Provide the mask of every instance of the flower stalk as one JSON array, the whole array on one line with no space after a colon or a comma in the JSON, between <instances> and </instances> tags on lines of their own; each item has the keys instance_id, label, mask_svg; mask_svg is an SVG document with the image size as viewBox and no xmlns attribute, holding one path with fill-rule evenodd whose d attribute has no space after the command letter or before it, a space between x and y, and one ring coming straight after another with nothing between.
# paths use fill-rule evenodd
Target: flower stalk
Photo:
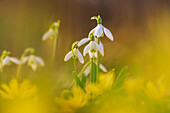
<instances>
[{"instance_id":1,"label":"flower stalk","mask_svg":"<svg viewBox=\"0 0 170 113\"><path fill-rule=\"evenodd\" d=\"M74 64L74 72L76 75L77 77L77 67L76 60L77 59L73 58Z\"/></svg>"},{"instance_id":2,"label":"flower stalk","mask_svg":"<svg viewBox=\"0 0 170 113\"><path fill-rule=\"evenodd\" d=\"M100 68L99 70L100 66L100 53L101 52L97 51L97 61L96 74L96 82L98 82L99 72L100 74ZM100 44L100 38L98 38L97 41L98 44Z\"/></svg>"},{"instance_id":3,"label":"flower stalk","mask_svg":"<svg viewBox=\"0 0 170 113\"><path fill-rule=\"evenodd\" d=\"M60 23L60 20L58 20L57 23L54 24L54 28L53 28L56 34L54 40L53 50L52 57L52 62L56 61L55 60L56 55L56 51L58 43L58 36Z\"/></svg>"},{"instance_id":4,"label":"flower stalk","mask_svg":"<svg viewBox=\"0 0 170 113\"><path fill-rule=\"evenodd\" d=\"M21 69L23 62L23 60L28 53L30 52L30 54L35 54L35 50L32 48L28 48L24 50L23 54L22 54L20 59L21 63L21 64L18 65L17 73L16 78L18 81L20 79L20 75Z\"/></svg>"},{"instance_id":5,"label":"flower stalk","mask_svg":"<svg viewBox=\"0 0 170 113\"><path fill-rule=\"evenodd\" d=\"M91 69L90 80L92 84L94 79L93 77L94 75L93 71L94 73L93 69L93 65L94 67L93 62L93 58L90 59L91 65Z\"/></svg>"}]
</instances>

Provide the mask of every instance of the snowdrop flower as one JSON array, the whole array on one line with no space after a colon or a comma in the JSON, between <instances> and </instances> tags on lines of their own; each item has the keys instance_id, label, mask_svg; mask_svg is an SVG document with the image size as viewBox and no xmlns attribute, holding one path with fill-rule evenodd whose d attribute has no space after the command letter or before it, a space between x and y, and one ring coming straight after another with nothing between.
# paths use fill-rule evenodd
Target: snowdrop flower
<instances>
[{"instance_id":1,"label":"snowdrop flower","mask_svg":"<svg viewBox=\"0 0 170 113\"><path fill-rule=\"evenodd\" d=\"M86 38L83 38L83 39L79 41L78 46L79 47L90 41L90 37Z\"/></svg>"},{"instance_id":2,"label":"snowdrop flower","mask_svg":"<svg viewBox=\"0 0 170 113\"><path fill-rule=\"evenodd\" d=\"M79 58L77 59L81 62L80 63L84 64L84 59L78 48L78 42L74 43L73 42L72 50L66 54L65 59L64 57L64 61L68 61L71 57L75 58Z\"/></svg>"},{"instance_id":3,"label":"snowdrop flower","mask_svg":"<svg viewBox=\"0 0 170 113\"><path fill-rule=\"evenodd\" d=\"M107 71L107 69L103 66L105 65L100 64L99 66L100 70L101 70L106 73ZM84 73L86 77L90 72L90 66L88 66L88 67L85 71ZM98 64L96 63L95 63L96 65Z\"/></svg>"},{"instance_id":4,"label":"snowdrop flower","mask_svg":"<svg viewBox=\"0 0 170 113\"><path fill-rule=\"evenodd\" d=\"M95 16L90 19L96 19L97 20L97 24L98 24L95 28L90 31L89 35L90 37L90 34L94 32L93 36L94 35L96 37L101 37L105 34L112 42L114 39L112 34L111 31L102 25L102 20L100 16L98 15L99 16Z\"/></svg>"},{"instance_id":5,"label":"snowdrop flower","mask_svg":"<svg viewBox=\"0 0 170 113\"><path fill-rule=\"evenodd\" d=\"M4 58L2 65L3 67L11 63L11 62L19 65L20 64L21 64L20 60L14 57L10 57L8 56Z\"/></svg>"},{"instance_id":6,"label":"snowdrop flower","mask_svg":"<svg viewBox=\"0 0 170 113\"><path fill-rule=\"evenodd\" d=\"M103 45L100 41L100 44L97 44L96 40L95 42L95 38L92 33L91 35L90 38L91 36L91 41L90 42L84 49L83 53L84 57L88 52L90 54L88 55L92 58L95 58L93 57L97 58L97 51L99 51L103 57L104 55L104 50ZM79 41L82 42L84 41Z\"/></svg>"},{"instance_id":7,"label":"snowdrop flower","mask_svg":"<svg viewBox=\"0 0 170 113\"><path fill-rule=\"evenodd\" d=\"M12 63L19 64L17 65L21 64L20 60L14 57L11 57L9 56L10 52L4 51L3 52L1 57L0 68L1 68L7 65L10 65Z\"/></svg>"},{"instance_id":8,"label":"snowdrop flower","mask_svg":"<svg viewBox=\"0 0 170 113\"><path fill-rule=\"evenodd\" d=\"M35 72L38 67L39 66L43 66L41 67L45 66L45 64L42 58L37 56L31 55L29 56L25 56L22 60L22 64L26 64L24 63L28 62L28 66L30 66Z\"/></svg>"},{"instance_id":9,"label":"snowdrop flower","mask_svg":"<svg viewBox=\"0 0 170 113\"><path fill-rule=\"evenodd\" d=\"M60 21L58 19L58 21L52 24L47 32L43 35L42 40L44 41L48 39L52 39L57 37L58 33L59 25L60 25Z\"/></svg>"}]
</instances>

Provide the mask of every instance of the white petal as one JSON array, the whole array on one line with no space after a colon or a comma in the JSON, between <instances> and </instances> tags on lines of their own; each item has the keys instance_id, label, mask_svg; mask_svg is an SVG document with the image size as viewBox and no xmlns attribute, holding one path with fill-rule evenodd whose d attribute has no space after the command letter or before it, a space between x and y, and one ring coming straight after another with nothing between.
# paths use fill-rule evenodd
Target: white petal
<instances>
[{"instance_id":1,"label":"white petal","mask_svg":"<svg viewBox=\"0 0 170 113\"><path fill-rule=\"evenodd\" d=\"M81 63L84 64L84 59L82 55L78 49L77 48L78 52L78 58Z\"/></svg>"},{"instance_id":2,"label":"white petal","mask_svg":"<svg viewBox=\"0 0 170 113\"><path fill-rule=\"evenodd\" d=\"M73 55L71 50L66 56L65 55L64 61L68 61Z\"/></svg>"},{"instance_id":3,"label":"white petal","mask_svg":"<svg viewBox=\"0 0 170 113\"><path fill-rule=\"evenodd\" d=\"M90 43L84 48L83 55L85 56L90 50Z\"/></svg>"},{"instance_id":4,"label":"white petal","mask_svg":"<svg viewBox=\"0 0 170 113\"><path fill-rule=\"evenodd\" d=\"M28 61L28 57L24 57L22 60L22 64L26 63Z\"/></svg>"},{"instance_id":5,"label":"white petal","mask_svg":"<svg viewBox=\"0 0 170 113\"><path fill-rule=\"evenodd\" d=\"M2 66L4 66L8 64L9 62L9 57L5 57L3 60L3 62Z\"/></svg>"},{"instance_id":6,"label":"white petal","mask_svg":"<svg viewBox=\"0 0 170 113\"><path fill-rule=\"evenodd\" d=\"M88 37L89 38L90 38L90 34L96 29L96 27L94 28L89 32Z\"/></svg>"},{"instance_id":7,"label":"white petal","mask_svg":"<svg viewBox=\"0 0 170 113\"><path fill-rule=\"evenodd\" d=\"M36 71L37 67L38 67L37 64L34 63L30 65L33 70Z\"/></svg>"},{"instance_id":8,"label":"white petal","mask_svg":"<svg viewBox=\"0 0 170 113\"><path fill-rule=\"evenodd\" d=\"M104 32L107 37L112 41L114 40L113 36L109 29L108 29L104 27Z\"/></svg>"},{"instance_id":9,"label":"white petal","mask_svg":"<svg viewBox=\"0 0 170 113\"><path fill-rule=\"evenodd\" d=\"M84 73L86 77L90 72L90 66L88 66L88 67L85 71Z\"/></svg>"},{"instance_id":10,"label":"white petal","mask_svg":"<svg viewBox=\"0 0 170 113\"><path fill-rule=\"evenodd\" d=\"M90 51L89 50L89 54L90 58L93 58L94 57L94 53Z\"/></svg>"},{"instance_id":11,"label":"white petal","mask_svg":"<svg viewBox=\"0 0 170 113\"><path fill-rule=\"evenodd\" d=\"M96 27L95 31L94 32L94 36L101 37L101 36L103 33L103 26L100 24L99 23Z\"/></svg>"},{"instance_id":12,"label":"white petal","mask_svg":"<svg viewBox=\"0 0 170 113\"><path fill-rule=\"evenodd\" d=\"M16 58L12 57L9 57L10 61L16 64L21 64L20 60Z\"/></svg>"},{"instance_id":13,"label":"white petal","mask_svg":"<svg viewBox=\"0 0 170 113\"><path fill-rule=\"evenodd\" d=\"M103 44L100 42L99 46L97 43L97 48L99 52L100 52L103 57L104 55L104 51Z\"/></svg>"},{"instance_id":14,"label":"white petal","mask_svg":"<svg viewBox=\"0 0 170 113\"><path fill-rule=\"evenodd\" d=\"M99 67L100 67L100 68L103 72L107 72L107 70L101 63Z\"/></svg>"},{"instance_id":15,"label":"white petal","mask_svg":"<svg viewBox=\"0 0 170 113\"><path fill-rule=\"evenodd\" d=\"M45 66L45 64L42 58L36 56L35 58L38 63L42 66Z\"/></svg>"},{"instance_id":16,"label":"white petal","mask_svg":"<svg viewBox=\"0 0 170 113\"><path fill-rule=\"evenodd\" d=\"M84 44L90 40L89 38L85 38L79 41L81 42L78 43L78 47L79 47Z\"/></svg>"},{"instance_id":17,"label":"white petal","mask_svg":"<svg viewBox=\"0 0 170 113\"><path fill-rule=\"evenodd\" d=\"M96 44L98 44L94 41L91 41L90 44L90 50L95 49L96 51Z\"/></svg>"},{"instance_id":18,"label":"white petal","mask_svg":"<svg viewBox=\"0 0 170 113\"><path fill-rule=\"evenodd\" d=\"M97 52L94 53L95 58L97 58Z\"/></svg>"},{"instance_id":19,"label":"white petal","mask_svg":"<svg viewBox=\"0 0 170 113\"><path fill-rule=\"evenodd\" d=\"M49 30L48 32L47 32L43 35L42 40L44 41L50 37L51 33Z\"/></svg>"}]
</instances>

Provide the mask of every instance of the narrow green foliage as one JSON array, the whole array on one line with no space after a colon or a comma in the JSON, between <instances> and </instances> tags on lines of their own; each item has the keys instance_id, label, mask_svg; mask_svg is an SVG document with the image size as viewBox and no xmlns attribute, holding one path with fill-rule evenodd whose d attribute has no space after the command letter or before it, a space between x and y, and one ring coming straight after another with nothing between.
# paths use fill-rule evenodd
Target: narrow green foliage
<instances>
[{"instance_id":1,"label":"narrow green foliage","mask_svg":"<svg viewBox=\"0 0 170 113\"><path fill-rule=\"evenodd\" d=\"M91 62L89 62L85 64L80 72L77 76L79 77L77 78L81 78L84 74L85 70L89 67L90 63ZM75 82L74 80L73 80L70 85L69 88L70 89L71 89Z\"/></svg>"},{"instance_id":2,"label":"narrow green foliage","mask_svg":"<svg viewBox=\"0 0 170 113\"><path fill-rule=\"evenodd\" d=\"M113 88L116 89L121 88L123 84L125 79L128 75L127 70L127 66L124 66L126 67L122 68L120 72L115 81Z\"/></svg>"},{"instance_id":3,"label":"narrow green foliage","mask_svg":"<svg viewBox=\"0 0 170 113\"><path fill-rule=\"evenodd\" d=\"M77 76L75 72L73 70L73 76L76 83L76 85L80 87L85 91L85 90L84 86L80 80Z\"/></svg>"},{"instance_id":4,"label":"narrow green foliage","mask_svg":"<svg viewBox=\"0 0 170 113\"><path fill-rule=\"evenodd\" d=\"M84 88L86 85L86 78L85 74L82 74L81 82L82 82Z\"/></svg>"}]
</instances>

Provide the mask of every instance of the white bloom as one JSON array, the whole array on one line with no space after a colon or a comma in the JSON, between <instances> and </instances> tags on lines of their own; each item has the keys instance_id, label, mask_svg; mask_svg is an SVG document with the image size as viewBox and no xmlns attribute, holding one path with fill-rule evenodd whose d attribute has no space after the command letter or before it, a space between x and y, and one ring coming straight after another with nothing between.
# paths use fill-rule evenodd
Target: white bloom
<instances>
[{"instance_id":1,"label":"white bloom","mask_svg":"<svg viewBox=\"0 0 170 113\"><path fill-rule=\"evenodd\" d=\"M103 66L105 65L100 64L99 67L102 71L106 73L107 71L107 69ZM87 76L90 72L90 66L87 66L89 67L85 70L84 74ZM96 65L98 64L96 63L95 63Z\"/></svg>"},{"instance_id":2,"label":"white bloom","mask_svg":"<svg viewBox=\"0 0 170 113\"><path fill-rule=\"evenodd\" d=\"M91 58L96 57L97 57L97 51L99 51L103 57L104 55L104 50L103 45L100 41L100 44L97 44L96 41L90 41L90 42L84 49L83 53L84 57L88 52Z\"/></svg>"},{"instance_id":3,"label":"white bloom","mask_svg":"<svg viewBox=\"0 0 170 113\"><path fill-rule=\"evenodd\" d=\"M56 38L57 37L60 24L60 20L58 20L58 21L53 23L50 27L48 31L43 35L42 40L44 41L48 39L49 38Z\"/></svg>"},{"instance_id":4,"label":"white bloom","mask_svg":"<svg viewBox=\"0 0 170 113\"><path fill-rule=\"evenodd\" d=\"M91 30L88 36L89 38L90 36L90 35L92 32L94 36L101 37L103 33L104 34L112 41L114 40L113 36L109 29L108 29L101 24L98 24L95 28Z\"/></svg>"},{"instance_id":5,"label":"white bloom","mask_svg":"<svg viewBox=\"0 0 170 113\"><path fill-rule=\"evenodd\" d=\"M55 37L56 35L55 31L52 29L50 29L43 35L42 40L44 41L48 39L49 38Z\"/></svg>"},{"instance_id":6,"label":"white bloom","mask_svg":"<svg viewBox=\"0 0 170 113\"><path fill-rule=\"evenodd\" d=\"M79 47L83 45L89 41L90 41L90 38L83 38L83 39L79 41L78 46Z\"/></svg>"},{"instance_id":7,"label":"white bloom","mask_svg":"<svg viewBox=\"0 0 170 113\"><path fill-rule=\"evenodd\" d=\"M73 51L75 56L79 58L77 59L81 62L80 63L84 64L84 59L82 55L78 49L74 48ZM68 61L72 56L73 58L73 54L71 50L69 53L67 53L64 59L64 61Z\"/></svg>"},{"instance_id":8,"label":"white bloom","mask_svg":"<svg viewBox=\"0 0 170 113\"><path fill-rule=\"evenodd\" d=\"M10 64L10 62L17 64L21 64L20 60L19 60L16 58L7 56L3 59L2 64L3 67L9 64Z\"/></svg>"},{"instance_id":9,"label":"white bloom","mask_svg":"<svg viewBox=\"0 0 170 113\"><path fill-rule=\"evenodd\" d=\"M41 67L45 66L45 64L42 58L37 56L31 55L29 56L27 56L22 59L22 64L26 63L27 62L28 62L28 66L29 66L35 71L36 70L38 66L43 66Z\"/></svg>"}]
</instances>

